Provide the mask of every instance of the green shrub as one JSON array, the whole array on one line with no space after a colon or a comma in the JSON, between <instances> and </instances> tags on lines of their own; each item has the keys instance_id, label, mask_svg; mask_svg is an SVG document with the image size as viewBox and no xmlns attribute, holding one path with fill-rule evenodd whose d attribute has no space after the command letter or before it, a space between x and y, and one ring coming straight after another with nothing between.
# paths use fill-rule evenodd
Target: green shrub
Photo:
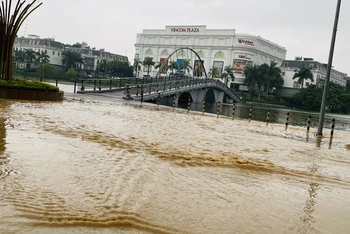
<instances>
[{"instance_id":1,"label":"green shrub","mask_svg":"<svg viewBox=\"0 0 350 234\"><path fill-rule=\"evenodd\" d=\"M59 90L59 88L55 86L46 83L35 81L31 81L16 79L10 81L4 80L0 80L0 88L5 89L27 90L32 91L39 91L54 92L58 92Z\"/></svg>"}]
</instances>

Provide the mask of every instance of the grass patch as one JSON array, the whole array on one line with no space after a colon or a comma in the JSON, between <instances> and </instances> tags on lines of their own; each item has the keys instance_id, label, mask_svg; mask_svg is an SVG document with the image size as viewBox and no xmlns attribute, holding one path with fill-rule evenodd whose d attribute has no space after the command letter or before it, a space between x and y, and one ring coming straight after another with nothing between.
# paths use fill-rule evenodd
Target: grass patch
<instances>
[{"instance_id":1,"label":"grass patch","mask_svg":"<svg viewBox=\"0 0 350 234\"><path fill-rule=\"evenodd\" d=\"M10 81L4 80L0 80L0 88L4 89L19 90L35 91L52 92L59 92L59 88L55 86L45 83L37 81L30 81L18 79L14 79Z\"/></svg>"}]
</instances>

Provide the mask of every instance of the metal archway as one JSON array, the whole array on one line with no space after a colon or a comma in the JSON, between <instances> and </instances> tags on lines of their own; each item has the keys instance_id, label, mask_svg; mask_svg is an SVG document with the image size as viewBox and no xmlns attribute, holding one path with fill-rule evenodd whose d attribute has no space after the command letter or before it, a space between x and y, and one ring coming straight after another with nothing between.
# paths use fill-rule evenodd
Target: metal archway
<instances>
[{"instance_id":1,"label":"metal archway","mask_svg":"<svg viewBox=\"0 0 350 234\"><path fill-rule=\"evenodd\" d=\"M181 50L187 49L188 50L192 51L198 58L201 63L203 69L205 74L206 79L207 78L207 74L202 60L199 55L198 55L196 51L195 52L192 48L186 47L182 47L178 49L177 49L169 55L165 61L164 61L162 65L159 69L155 77L155 78L159 77L160 73L171 56L177 52Z\"/></svg>"}]
</instances>

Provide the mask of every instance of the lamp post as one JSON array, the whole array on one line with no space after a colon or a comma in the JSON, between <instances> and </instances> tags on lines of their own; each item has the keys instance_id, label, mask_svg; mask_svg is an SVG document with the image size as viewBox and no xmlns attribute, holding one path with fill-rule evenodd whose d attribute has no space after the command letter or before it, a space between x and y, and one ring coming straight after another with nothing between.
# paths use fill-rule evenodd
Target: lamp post
<instances>
[{"instance_id":1,"label":"lamp post","mask_svg":"<svg viewBox=\"0 0 350 234\"><path fill-rule=\"evenodd\" d=\"M330 50L326 77L325 82L322 99L318 128L317 135L318 138L321 138L323 134L322 134L324 118L325 113L325 109L328 92L330 80L330 73L331 73L333 57L335 44L337 30L339 15L341 3L341 0L338 0L335 18L332 38Z\"/></svg>"}]
</instances>

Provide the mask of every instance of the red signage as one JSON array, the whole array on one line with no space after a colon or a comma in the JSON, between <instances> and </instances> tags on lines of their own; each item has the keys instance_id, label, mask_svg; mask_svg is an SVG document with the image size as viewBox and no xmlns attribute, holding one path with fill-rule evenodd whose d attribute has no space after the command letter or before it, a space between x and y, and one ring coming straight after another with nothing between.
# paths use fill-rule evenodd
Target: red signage
<instances>
[{"instance_id":1,"label":"red signage","mask_svg":"<svg viewBox=\"0 0 350 234\"><path fill-rule=\"evenodd\" d=\"M252 58L250 58L246 55L239 55L238 57L241 59L247 59L248 60Z\"/></svg>"},{"instance_id":2,"label":"red signage","mask_svg":"<svg viewBox=\"0 0 350 234\"><path fill-rule=\"evenodd\" d=\"M180 33L187 33L189 32L194 33L198 33L200 32L199 28L171 28L171 32Z\"/></svg>"},{"instance_id":3,"label":"red signage","mask_svg":"<svg viewBox=\"0 0 350 234\"><path fill-rule=\"evenodd\" d=\"M238 38L238 42L241 44L245 44L250 46L254 46L254 42L249 40L239 39Z\"/></svg>"}]
</instances>

